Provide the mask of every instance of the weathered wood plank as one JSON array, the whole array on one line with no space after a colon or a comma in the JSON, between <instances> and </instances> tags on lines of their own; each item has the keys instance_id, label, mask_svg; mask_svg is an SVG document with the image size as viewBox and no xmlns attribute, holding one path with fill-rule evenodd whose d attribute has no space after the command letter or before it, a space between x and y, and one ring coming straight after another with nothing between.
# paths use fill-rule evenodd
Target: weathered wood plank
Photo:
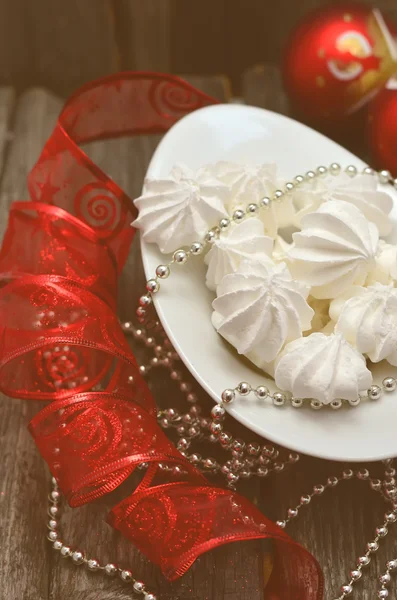
<instances>
[{"instance_id":1,"label":"weathered wood plank","mask_svg":"<svg viewBox=\"0 0 397 600\"><path fill-rule=\"evenodd\" d=\"M27 600L48 600L48 588L50 561L46 540L45 511L48 482L47 470L26 428L28 422L40 407L42 403L16 400L0 396L0 445L2 453L0 464L0 508L2 516L0 520L0 536L2 551L0 555L0 596L5 599L23 598ZM2 88L0 92L0 170L4 172L0 187L0 239L7 225L9 203L11 199L25 197L24 179L28 169L34 161L41 141L42 132L38 132L36 128L40 117L33 94L29 95L24 103L19 103L15 114L15 126L10 130L10 119L15 107L13 91ZM16 134L7 145L7 131ZM8 188L3 184L8 180Z\"/></svg>"},{"instance_id":2,"label":"weathered wood plank","mask_svg":"<svg viewBox=\"0 0 397 600\"><path fill-rule=\"evenodd\" d=\"M253 105L283 114L288 114L288 100L283 89L281 74L279 68L273 65L267 64L265 65L258 65L247 70L243 75L243 94L245 102L249 105Z\"/></svg>"},{"instance_id":3,"label":"weathered wood plank","mask_svg":"<svg viewBox=\"0 0 397 600\"><path fill-rule=\"evenodd\" d=\"M75 88L89 80L114 71L118 69L118 54L115 37L112 4L110 0L99 2L95 0L71 0L67 3L60 0L38 0L31 2L24 0L6 0L0 4L0 80L22 88L32 85L45 85L61 94L68 94Z\"/></svg>"}]
</instances>

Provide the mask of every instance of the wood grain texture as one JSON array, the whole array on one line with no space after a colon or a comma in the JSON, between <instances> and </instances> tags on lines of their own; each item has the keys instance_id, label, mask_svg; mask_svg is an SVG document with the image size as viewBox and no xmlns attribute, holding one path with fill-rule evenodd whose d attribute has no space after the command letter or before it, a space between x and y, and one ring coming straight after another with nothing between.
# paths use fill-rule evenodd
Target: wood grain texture
<instances>
[{"instance_id":1,"label":"wood grain texture","mask_svg":"<svg viewBox=\"0 0 397 600\"><path fill-rule=\"evenodd\" d=\"M114 29L114 16L110 0L70 0L66 3L62 0L3 0L0 4L0 81L11 83L19 88L24 88L30 85L45 85L61 94L67 95L75 88L89 80L117 70L119 65Z\"/></svg>"}]
</instances>

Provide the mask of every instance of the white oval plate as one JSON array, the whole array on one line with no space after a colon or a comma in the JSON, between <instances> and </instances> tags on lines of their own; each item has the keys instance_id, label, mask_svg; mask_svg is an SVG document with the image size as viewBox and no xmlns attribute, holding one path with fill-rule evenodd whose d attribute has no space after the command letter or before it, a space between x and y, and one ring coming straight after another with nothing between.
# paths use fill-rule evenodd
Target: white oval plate
<instances>
[{"instance_id":1,"label":"white oval plate","mask_svg":"<svg viewBox=\"0 0 397 600\"><path fill-rule=\"evenodd\" d=\"M175 163L182 162L195 169L207 163L222 160L257 163L277 162L281 176L288 179L321 165L328 165L335 161L343 165L352 164L362 167L364 163L345 149L317 132L289 118L262 109L237 105L217 105L198 110L179 121L164 137L152 158L147 175L155 178L167 176ZM316 412L308 408L295 409L290 406L275 408L268 402L260 402L252 398L237 398L229 410L230 414L247 427L266 438L294 450L327 459L359 461L382 459L397 455L397 392L383 396L378 402L366 402L355 408L348 408L335 411L326 408ZM239 381L248 381L254 385L264 383L274 391L274 383L241 359L213 329L210 318L213 295L205 286L205 268L202 258L193 256L185 266L173 268L170 278L161 283L161 289L155 299L155 305L160 319L172 343L188 369L213 399L219 402L222 389L235 386ZM141 243L145 271L148 278L153 276L157 265L164 262L165 258L154 244ZM377 376L377 381L394 370L387 365Z\"/></svg>"}]
</instances>

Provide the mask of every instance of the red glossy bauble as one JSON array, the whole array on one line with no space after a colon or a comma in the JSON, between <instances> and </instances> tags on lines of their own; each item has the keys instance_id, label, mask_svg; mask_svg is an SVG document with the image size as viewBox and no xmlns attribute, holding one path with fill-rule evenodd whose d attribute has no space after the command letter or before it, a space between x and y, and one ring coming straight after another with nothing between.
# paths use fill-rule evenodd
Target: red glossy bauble
<instances>
[{"instance_id":1,"label":"red glossy bauble","mask_svg":"<svg viewBox=\"0 0 397 600\"><path fill-rule=\"evenodd\" d=\"M391 79L386 86L369 104L368 127L369 145L374 166L388 170L397 178L397 79Z\"/></svg>"},{"instance_id":2,"label":"red glossy bauble","mask_svg":"<svg viewBox=\"0 0 397 600\"><path fill-rule=\"evenodd\" d=\"M380 89L397 69L397 56L396 47L391 34L380 12L367 6L346 3L313 12L292 32L284 54L283 71L285 86L295 110L309 120L338 120L355 111L368 102L375 92Z\"/></svg>"}]
</instances>

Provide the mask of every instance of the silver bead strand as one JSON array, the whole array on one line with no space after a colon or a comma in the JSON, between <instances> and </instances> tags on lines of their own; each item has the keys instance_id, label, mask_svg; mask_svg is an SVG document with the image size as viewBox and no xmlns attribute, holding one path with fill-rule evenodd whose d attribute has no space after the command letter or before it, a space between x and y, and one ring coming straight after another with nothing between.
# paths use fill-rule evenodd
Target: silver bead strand
<instances>
[{"instance_id":1,"label":"silver bead strand","mask_svg":"<svg viewBox=\"0 0 397 600\"><path fill-rule=\"evenodd\" d=\"M137 580L133 577L131 571L126 569L122 569L112 563L101 565L99 561L95 558L86 557L85 553L77 549L73 549L58 538L58 533L56 537L48 535L47 538L52 544L53 549L60 552L62 558L70 558L75 566L79 566L84 565L89 571L94 572L103 571L107 576L112 577L118 575L123 582L131 585L135 593L140 594L144 594L144 600L156 600L156 596L146 590L144 583ZM58 509L57 516L59 515L59 510L60 494L56 480L52 477L52 485L49 497L49 514L54 506ZM56 533L55 526L50 528L50 533Z\"/></svg>"}]
</instances>

